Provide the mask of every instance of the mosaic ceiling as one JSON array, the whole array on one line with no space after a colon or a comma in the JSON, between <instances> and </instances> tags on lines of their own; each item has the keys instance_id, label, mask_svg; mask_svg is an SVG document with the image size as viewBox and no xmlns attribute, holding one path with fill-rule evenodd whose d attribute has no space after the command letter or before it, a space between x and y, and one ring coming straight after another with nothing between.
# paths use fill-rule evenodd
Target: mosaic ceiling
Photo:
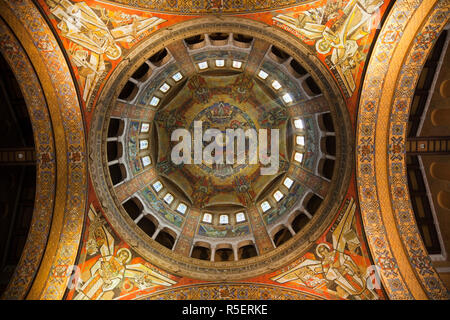
<instances>
[{"instance_id":1,"label":"mosaic ceiling","mask_svg":"<svg viewBox=\"0 0 450 320\"><path fill-rule=\"evenodd\" d=\"M30 258L37 280L32 284L32 276L24 276L24 265L15 272L16 286L6 293L11 297L36 297L54 299L217 299L385 299L391 297L411 297L393 254L379 247L386 236L369 211L365 192L359 184L368 182L364 155L371 159L370 138L355 150L355 130L364 137L363 123L358 123L358 101L361 94L363 70L369 62L368 56L382 18L387 15L388 1L375 0L353 1L150 1L37 0L44 18L33 3L24 0L18 4L7 2L1 4L8 24L26 21L27 29L39 25L43 28L32 32L34 46L24 40L24 34L8 34L5 24L2 39L18 50L36 50L39 54L29 56L32 64L44 62L45 70L58 67L43 85L48 90L61 84L64 92L56 90L48 108L52 113L58 104L65 116L64 125L54 126L66 140L64 147L55 153L65 153L70 180L67 192L57 189L57 194L68 194L67 204L57 201L55 207L64 208L51 228L59 227L64 243L52 249L54 259L37 271L43 248ZM171 137L177 129L186 129L193 137L197 121L202 121L202 132L213 127L221 133L229 129L279 129L276 157L280 160L275 174L261 175L266 163L211 164L204 161L196 164L175 164L169 159L176 143ZM419 273L426 269L435 289L426 288L434 298L444 296L433 269L417 268ZM364 226L377 225L369 231L378 236L367 242ZM389 46L399 39L385 34L384 45ZM248 159L253 145L247 143L241 153ZM407 14L395 18L406 24ZM373 277L381 269L382 278ZM42 68L35 68L42 78ZM413 259L422 259L422 252Z\"/></svg>"}]
</instances>

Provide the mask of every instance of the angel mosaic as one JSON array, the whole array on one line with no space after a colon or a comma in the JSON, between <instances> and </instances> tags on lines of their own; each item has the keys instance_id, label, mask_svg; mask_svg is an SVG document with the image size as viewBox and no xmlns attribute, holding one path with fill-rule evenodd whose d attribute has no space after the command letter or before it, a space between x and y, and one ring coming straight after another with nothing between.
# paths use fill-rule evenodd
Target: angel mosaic
<instances>
[{"instance_id":1,"label":"angel mosaic","mask_svg":"<svg viewBox=\"0 0 450 320\"><path fill-rule=\"evenodd\" d=\"M68 51L71 55L72 61L77 68L82 81L83 93L83 99L86 103L95 89L101 82L107 68L106 64L107 60L118 60L122 55L122 49L120 44L128 46L166 20L156 17L144 17L122 13L117 13L108 11L103 8L95 9L91 8L84 2L73 3L68 0L46 0L51 12L57 20L57 27L60 31L62 36L70 41Z\"/></svg>"},{"instance_id":2,"label":"angel mosaic","mask_svg":"<svg viewBox=\"0 0 450 320\"><path fill-rule=\"evenodd\" d=\"M322 7L314 8L303 12L286 15L282 14L273 17L274 21L282 26L287 26L304 39L314 44L314 48L319 54L326 55L331 52L331 56L329 62L331 69L336 71L339 76L342 80L348 93L352 93L356 90L355 77L356 67L364 58L363 50L358 41L368 35L379 20L379 11L384 2L383 0L350 0L344 7L344 1L332 0Z\"/></svg>"},{"instance_id":3,"label":"angel mosaic","mask_svg":"<svg viewBox=\"0 0 450 320\"><path fill-rule=\"evenodd\" d=\"M116 248L114 238L108 229L105 220L99 216L91 205L88 215L91 223L89 230L89 237L86 246L87 253L90 255L100 252L101 255L90 268L86 277L82 275L76 286L74 300L90 300L109 299L113 298L120 289L121 285L126 281L131 281L135 287L141 290L150 288L154 286L163 286L168 287L174 285L176 282L168 277L163 275L144 264L140 263L130 264L132 257L132 252L126 247Z\"/></svg>"},{"instance_id":4,"label":"angel mosaic","mask_svg":"<svg viewBox=\"0 0 450 320\"><path fill-rule=\"evenodd\" d=\"M315 289L326 290L342 298L355 299L378 299L378 295L374 290L372 285L367 283L366 270L361 269L355 261L353 257L361 254L360 242L354 229L354 215L356 208L353 198L348 204L344 214L332 233L332 245L328 243L324 242L318 244L315 249L315 256L310 254L299 264L293 268L271 279L279 283L294 282Z\"/></svg>"}]
</instances>

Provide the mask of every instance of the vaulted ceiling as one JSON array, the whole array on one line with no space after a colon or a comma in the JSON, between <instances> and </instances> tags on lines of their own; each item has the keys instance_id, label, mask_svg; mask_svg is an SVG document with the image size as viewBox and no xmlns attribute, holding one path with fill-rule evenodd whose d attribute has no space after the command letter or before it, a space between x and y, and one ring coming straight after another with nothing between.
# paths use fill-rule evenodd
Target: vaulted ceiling
<instances>
[{"instance_id":1,"label":"vaulted ceiling","mask_svg":"<svg viewBox=\"0 0 450 320\"><path fill-rule=\"evenodd\" d=\"M22 196L2 200L6 234L2 251L2 290L4 299L444 299L448 298L448 194L448 122L448 86L447 28L450 6L449 1L384 1L380 0L306 1L136 1L58 0L16 1L0 0L0 52L3 58L2 90L9 126L13 125L17 112L31 123L34 144L24 119L14 138L5 138L1 148L0 170L12 168L37 178L12 183ZM234 139L224 136L228 129L243 129L243 149L226 149ZM183 150L190 162L175 163L173 150L182 143L178 133L183 132ZM20 207L33 201L24 190L35 190L33 211ZM206 150L222 163L209 163ZM209 139L201 135L213 129ZM21 246L9 247L21 239ZM18 229L16 219L24 222Z\"/></svg>"}]
</instances>

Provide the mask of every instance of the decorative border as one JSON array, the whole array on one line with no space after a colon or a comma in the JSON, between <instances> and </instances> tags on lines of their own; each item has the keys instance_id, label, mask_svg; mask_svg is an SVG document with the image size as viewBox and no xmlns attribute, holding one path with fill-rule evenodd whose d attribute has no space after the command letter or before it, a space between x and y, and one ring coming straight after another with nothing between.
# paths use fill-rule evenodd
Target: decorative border
<instances>
[{"instance_id":1,"label":"decorative border","mask_svg":"<svg viewBox=\"0 0 450 320\"><path fill-rule=\"evenodd\" d=\"M387 169L393 178L387 182L391 199L379 199L376 187L376 172L380 168L375 166L376 139L380 133L376 129L383 87L391 76L387 74L403 34L409 23L424 4L430 7L435 1L400 0L396 2L381 33L372 55L362 93L358 121L358 144L357 157L358 189L362 214L370 248L377 264L382 267L383 282L391 298L411 299L415 296L400 272L399 262L394 256L384 223L380 202L392 201L396 225L411 264L431 298L446 298L447 294L435 272L429 264L415 225L407 192L405 173L404 150L397 151L405 137L405 124L409 106L407 87L413 87L420 69L441 25L446 19L440 19L438 14L433 14L416 38L405 63L399 75L390 121L385 130L389 130L389 165ZM51 31L38 11L30 0L5 1L0 2L1 15L8 22L19 22L23 25L15 30L27 30L26 34L18 32L18 37L36 68L49 105L51 115L63 117L60 124L53 116L58 170L56 194L62 195L63 204L56 204L51 230L50 241L41 267L29 298L60 299L65 291L68 268L75 260L84 219L86 192L86 168L84 134L80 109L74 86L67 64ZM449 0L438 1L435 11L448 12ZM44 81L43 72L47 74L49 81ZM28 36L33 42L26 44Z\"/></svg>"},{"instance_id":2,"label":"decorative border","mask_svg":"<svg viewBox=\"0 0 450 320\"><path fill-rule=\"evenodd\" d=\"M72 77L66 60L51 30L37 8L31 0L1 0L0 5L0 14L16 33L18 38L28 55L36 71L44 91L50 112L54 131L57 169L56 195L50 234L44 257L27 298L36 299L62 299L70 275L71 267L75 262L81 237L84 219L87 193L87 170L85 136L81 109Z\"/></svg>"},{"instance_id":3,"label":"decorative border","mask_svg":"<svg viewBox=\"0 0 450 320\"><path fill-rule=\"evenodd\" d=\"M323 297L310 293L279 286L265 284L249 283L233 283L228 284L220 283L197 284L162 290L143 296L137 298L137 300L271 300L275 298L278 300L325 300Z\"/></svg>"},{"instance_id":4,"label":"decorative border","mask_svg":"<svg viewBox=\"0 0 450 320\"><path fill-rule=\"evenodd\" d=\"M39 267L48 238L53 211L56 185L56 172L55 149L52 127L48 108L41 85L30 61L24 50L14 35L2 19L0 17L0 51L10 66L16 78L25 99L33 130L37 162L36 167L36 190L32 221L24 248L19 262L4 294L1 299L21 299L25 298Z\"/></svg>"},{"instance_id":5,"label":"decorative border","mask_svg":"<svg viewBox=\"0 0 450 320\"><path fill-rule=\"evenodd\" d=\"M439 34L450 20L450 0L444 0L437 3L424 25L415 36L413 44L404 61L394 92L394 99L391 107L388 144L389 144L388 170L390 178L389 183L392 205L398 228L401 238L415 272L431 299L444 299L448 298L446 289L432 266L431 260L423 243L417 226L408 191L405 148L408 120L415 89L427 56L431 51Z\"/></svg>"},{"instance_id":6,"label":"decorative border","mask_svg":"<svg viewBox=\"0 0 450 320\"><path fill-rule=\"evenodd\" d=\"M152 12L171 13L175 13L184 15L195 14L235 14L253 12L258 12L276 10L314 2L316 0L275 0L255 1L249 0L233 1L227 0L223 1L213 0L200 0L192 1L170 0L165 1L129 0L112 0L104 1L101 2L109 3L113 3L117 5L123 5L131 7L136 7L145 10L151 10Z\"/></svg>"},{"instance_id":7,"label":"decorative border","mask_svg":"<svg viewBox=\"0 0 450 320\"><path fill-rule=\"evenodd\" d=\"M389 141L397 142L395 149L400 148L400 152L394 152L393 144L388 145L385 135L393 133L404 137L406 130L396 131L398 127L395 122L399 120L406 129L409 109L404 105L401 116L394 110L391 119L391 123L387 123L392 104L389 100L389 92L394 93L393 82L397 83L396 93L397 97L404 97L405 88L414 88L415 83L409 74L395 73L390 69L403 65L405 70L411 67L401 61L408 48L408 37L419 28L426 15L432 8L435 1L402 0L395 3L379 36L368 66L362 90L358 114L357 133L357 181L362 217L369 245L375 262L382 270L381 274L384 286L391 299L427 298L424 289L430 298L447 298L446 290L430 265L426 265L425 250L421 241L417 241L418 233L406 190L408 190L404 157L404 141L391 134ZM426 51L432 48L431 41L424 44L419 35L414 43L422 46L422 54L426 57ZM411 265L418 274L427 269L428 279L423 278L422 287L415 277L411 277L414 272ZM413 68L418 76L424 61ZM392 167L387 164L387 157L396 162L396 166ZM448 0L438 2L440 7L448 6ZM409 236L416 232L413 242ZM394 211L396 221L391 217ZM394 209L390 208L391 198ZM402 81L395 79L400 75ZM395 170L396 177L391 176ZM390 168L388 174L386 166ZM389 147L389 151L383 149ZM398 189L400 182L402 187ZM399 227L396 223L401 222Z\"/></svg>"}]
</instances>

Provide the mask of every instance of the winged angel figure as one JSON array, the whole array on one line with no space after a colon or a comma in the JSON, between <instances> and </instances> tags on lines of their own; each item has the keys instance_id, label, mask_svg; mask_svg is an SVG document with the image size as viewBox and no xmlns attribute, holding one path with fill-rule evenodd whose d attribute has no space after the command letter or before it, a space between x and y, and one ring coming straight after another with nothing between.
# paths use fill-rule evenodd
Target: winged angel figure
<instances>
[{"instance_id":1,"label":"winged angel figure","mask_svg":"<svg viewBox=\"0 0 450 320\"><path fill-rule=\"evenodd\" d=\"M325 55L331 52L331 68L336 70L344 82L346 88L351 94L356 88L353 73L358 63L363 60L363 55L358 41L367 36L376 23L379 19L379 8L383 5L384 0L351 0L343 7L343 1L337 0L331 0L324 6L296 14L292 14L288 15L280 14L273 18L273 20L292 29L307 39L315 42L315 48L318 53Z\"/></svg>"},{"instance_id":2,"label":"winged angel figure","mask_svg":"<svg viewBox=\"0 0 450 320\"><path fill-rule=\"evenodd\" d=\"M165 286L171 286L177 282L155 271L143 264L129 264L132 258L132 252L127 248L119 248L115 253L114 238L106 227L103 219L99 217L91 205L88 215L91 223L87 248L88 253L92 254L100 251L101 256L90 269L90 277L84 282L80 281L77 285L76 289L77 293L74 300L100 300L107 292L111 292L116 288L126 279L132 280L140 290L160 285Z\"/></svg>"},{"instance_id":3,"label":"winged angel figure","mask_svg":"<svg viewBox=\"0 0 450 320\"><path fill-rule=\"evenodd\" d=\"M68 52L71 54L72 61L77 68L80 76L84 82L83 100L87 102L95 87L98 86L102 75L106 70L105 58L112 61L119 59L122 55L122 50L118 43L132 43L167 20L156 17L150 17L146 18L135 15L122 14L118 16L103 8L98 8L94 9L90 7L84 2L72 2L68 0L46 0L51 12L58 22L57 27L60 31L62 36L71 42Z\"/></svg>"},{"instance_id":4,"label":"winged angel figure","mask_svg":"<svg viewBox=\"0 0 450 320\"><path fill-rule=\"evenodd\" d=\"M315 253L318 260L314 259L306 259L295 267L271 279L280 283L295 282L316 289L323 287L335 294L343 298L366 299L378 299L377 295L372 289L373 287L367 285L366 280L360 269L349 255L345 253L346 249L355 253L360 250L360 243L354 230L354 214L356 209L356 205L353 199L351 199L342 218L332 233L332 246L324 242L320 243L316 246ZM335 287L335 291L331 289Z\"/></svg>"}]
</instances>

